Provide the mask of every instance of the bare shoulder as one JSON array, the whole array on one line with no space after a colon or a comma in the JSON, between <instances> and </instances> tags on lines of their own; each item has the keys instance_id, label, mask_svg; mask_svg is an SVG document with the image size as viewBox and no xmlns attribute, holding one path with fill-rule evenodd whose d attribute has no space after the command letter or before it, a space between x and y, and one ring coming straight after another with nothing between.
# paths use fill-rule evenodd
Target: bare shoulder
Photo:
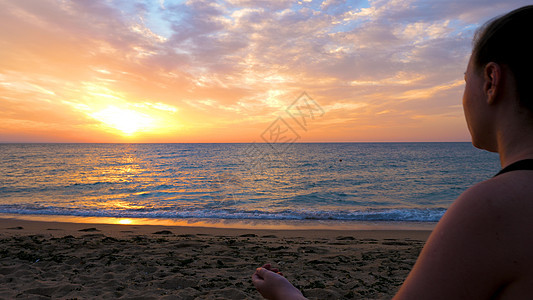
<instances>
[{"instance_id":1,"label":"bare shoulder","mask_svg":"<svg viewBox=\"0 0 533 300\"><path fill-rule=\"evenodd\" d=\"M504 263L510 258L516 258L523 252L529 254L533 248L533 238L530 234L533 230L533 175L533 171L514 171L496 177L478 184L464 192L450 208L445 219L443 218L444 229L457 227L457 224L462 224L464 238L472 239L476 242L489 245L494 249L490 255L499 256ZM515 272L516 268L511 270Z\"/></svg>"},{"instance_id":2,"label":"bare shoulder","mask_svg":"<svg viewBox=\"0 0 533 300\"><path fill-rule=\"evenodd\" d=\"M533 171L513 172L502 175L477 184L466 191L454 202L445 215L436 229L437 234L443 230L458 230L457 237L462 237L470 239L481 239L486 238L493 242L501 241L510 242L512 238L520 237L525 238L522 233L529 232L533 229L533 184ZM501 244L493 244L494 248Z\"/></svg>"},{"instance_id":3,"label":"bare shoulder","mask_svg":"<svg viewBox=\"0 0 533 300\"><path fill-rule=\"evenodd\" d=\"M397 299L423 298L427 296L432 299L477 299L490 298L502 292L507 286L524 278L530 278L533 267L533 260L529 254L533 246L533 239L529 233L533 230L533 189L528 182L533 182L533 172L511 172L477 184L463 193L448 210L434 230L409 276L399 292Z\"/></svg>"},{"instance_id":4,"label":"bare shoulder","mask_svg":"<svg viewBox=\"0 0 533 300\"><path fill-rule=\"evenodd\" d=\"M517 171L504 174L478 184L469 189L462 194L450 208L450 218L460 217L463 213L473 219L477 223L481 221L484 226L490 226L503 233L510 234L516 232L531 231L533 224L533 184L533 171Z\"/></svg>"},{"instance_id":5,"label":"bare shoulder","mask_svg":"<svg viewBox=\"0 0 533 300\"><path fill-rule=\"evenodd\" d=\"M465 193L464 203L479 201L479 205L483 206L482 211L483 215L493 231L492 238L497 238L499 243L494 247L500 247L502 252L512 258L519 259L526 266L526 261L528 261L528 267L533 269L533 259L530 254L533 248L533 237L531 233L533 229L533 171L514 171L496 177L480 184Z\"/></svg>"},{"instance_id":6,"label":"bare shoulder","mask_svg":"<svg viewBox=\"0 0 533 300\"><path fill-rule=\"evenodd\" d=\"M496 177L476 185L461 195L450 209L442 230L452 228L461 229L455 225L462 222L464 231L458 235L458 242L467 244L470 239L469 245L474 251L466 252L466 256L478 256L479 262L470 266L477 269L483 262L491 268L485 269L490 275L486 278L486 285L497 289L490 296L495 299L520 299L525 296L529 297L533 295L533 258L531 254L533 247L533 197L533 171L514 171Z\"/></svg>"}]
</instances>

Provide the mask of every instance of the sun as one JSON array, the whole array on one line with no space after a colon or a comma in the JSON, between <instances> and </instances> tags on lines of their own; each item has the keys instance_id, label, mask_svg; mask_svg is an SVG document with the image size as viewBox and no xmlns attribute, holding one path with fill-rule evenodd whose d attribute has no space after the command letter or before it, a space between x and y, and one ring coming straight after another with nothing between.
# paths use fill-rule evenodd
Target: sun
<instances>
[{"instance_id":1,"label":"sun","mask_svg":"<svg viewBox=\"0 0 533 300\"><path fill-rule=\"evenodd\" d=\"M119 219L117 222L117 224L126 225L132 224L133 222L133 220L129 219Z\"/></svg>"},{"instance_id":2,"label":"sun","mask_svg":"<svg viewBox=\"0 0 533 300\"><path fill-rule=\"evenodd\" d=\"M126 136L130 136L140 131L146 131L153 127L155 123L155 119L146 114L130 109L121 108L114 106L108 106L107 108L90 114L91 117L105 124L105 125L121 132Z\"/></svg>"}]
</instances>

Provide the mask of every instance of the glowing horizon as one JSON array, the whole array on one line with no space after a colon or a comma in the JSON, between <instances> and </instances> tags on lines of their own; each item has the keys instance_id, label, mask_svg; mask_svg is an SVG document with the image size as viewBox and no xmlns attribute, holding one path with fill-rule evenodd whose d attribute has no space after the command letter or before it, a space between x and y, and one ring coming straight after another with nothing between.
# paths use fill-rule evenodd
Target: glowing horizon
<instances>
[{"instance_id":1,"label":"glowing horizon","mask_svg":"<svg viewBox=\"0 0 533 300\"><path fill-rule=\"evenodd\" d=\"M471 48L471 40L476 28L491 18L529 3L520 0L471 3L464 1L396 0L342 1L338 0L266 1L232 0L214 1L96 1L5 1L0 3L0 142L260 142L272 125L284 125L302 142L387 142L470 141L461 106L464 72ZM319 107L320 117L312 118L303 126L297 120L297 107L291 105L305 92ZM286 123L275 123L279 119Z\"/></svg>"}]
</instances>

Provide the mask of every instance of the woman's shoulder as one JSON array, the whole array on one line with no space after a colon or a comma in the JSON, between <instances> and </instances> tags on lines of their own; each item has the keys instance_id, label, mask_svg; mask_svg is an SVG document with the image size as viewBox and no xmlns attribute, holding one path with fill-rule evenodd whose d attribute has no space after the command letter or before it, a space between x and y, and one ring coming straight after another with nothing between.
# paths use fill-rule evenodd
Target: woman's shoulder
<instances>
[{"instance_id":1,"label":"woman's shoulder","mask_svg":"<svg viewBox=\"0 0 533 300\"><path fill-rule=\"evenodd\" d=\"M533 240L528 233L533 229L533 222L529 220L533 214L533 206L524 205L529 190L514 191L513 189L521 185L521 179L498 177L479 183L465 191L451 206L434 229L406 283L400 292L398 299L409 299L413 295L423 295L430 299L487 299L505 288L508 284L529 276L527 272L533 269L533 261L528 254L532 248ZM435 297L435 292L442 296ZM524 243L525 239L530 240Z\"/></svg>"},{"instance_id":2,"label":"woman's shoulder","mask_svg":"<svg viewBox=\"0 0 533 300\"><path fill-rule=\"evenodd\" d=\"M490 255L495 255L490 259L496 264L498 255L504 265L512 258L520 260L529 267L533 269L533 260L530 255L533 244L533 236L529 233L533 232L533 184L533 171L513 171L490 179L475 185L463 193L449 209L444 224L444 231L454 227L460 235L465 234L464 238L471 240L475 244L488 246L492 248Z\"/></svg>"},{"instance_id":3,"label":"woman's shoulder","mask_svg":"<svg viewBox=\"0 0 533 300\"><path fill-rule=\"evenodd\" d=\"M509 172L479 183L466 190L457 200L454 205L462 207L462 209L475 209L491 218L499 217L504 219L516 215L514 214L522 215L528 213L533 213L533 185L530 183L533 182L533 170L522 171L517 171ZM527 219L533 219L529 214ZM498 218L493 221L498 221Z\"/></svg>"},{"instance_id":4,"label":"woman's shoulder","mask_svg":"<svg viewBox=\"0 0 533 300\"><path fill-rule=\"evenodd\" d=\"M448 223L441 229L446 230L453 228L462 231L459 235L464 234L462 242L475 249L481 259L491 266L492 270L498 274L505 283L500 292L501 298L513 298L506 296L515 293L532 292L531 286L524 285L524 282L533 282L533 258L530 253L533 248L533 202L533 171L513 171L495 177L475 185L463 193L449 210ZM483 251L484 247L488 247L491 251ZM461 228L457 227L458 222L462 222ZM468 238L472 243L464 243Z\"/></svg>"}]
</instances>

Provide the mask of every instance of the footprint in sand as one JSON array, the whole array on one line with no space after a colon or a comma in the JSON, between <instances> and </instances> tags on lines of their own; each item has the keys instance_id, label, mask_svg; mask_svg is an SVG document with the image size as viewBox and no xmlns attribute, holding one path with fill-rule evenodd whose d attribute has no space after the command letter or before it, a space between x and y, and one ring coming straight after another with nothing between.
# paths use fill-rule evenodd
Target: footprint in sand
<instances>
[{"instance_id":1,"label":"footprint in sand","mask_svg":"<svg viewBox=\"0 0 533 300\"><path fill-rule=\"evenodd\" d=\"M155 234L161 235L165 235L174 234L171 231L167 230L161 230L163 231L159 231L152 233Z\"/></svg>"},{"instance_id":2,"label":"footprint in sand","mask_svg":"<svg viewBox=\"0 0 533 300\"><path fill-rule=\"evenodd\" d=\"M77 231L86 232L92 232L101 231L96 228L84 228L86 229L81 229Z\"/></svg>"}]
</instances>

